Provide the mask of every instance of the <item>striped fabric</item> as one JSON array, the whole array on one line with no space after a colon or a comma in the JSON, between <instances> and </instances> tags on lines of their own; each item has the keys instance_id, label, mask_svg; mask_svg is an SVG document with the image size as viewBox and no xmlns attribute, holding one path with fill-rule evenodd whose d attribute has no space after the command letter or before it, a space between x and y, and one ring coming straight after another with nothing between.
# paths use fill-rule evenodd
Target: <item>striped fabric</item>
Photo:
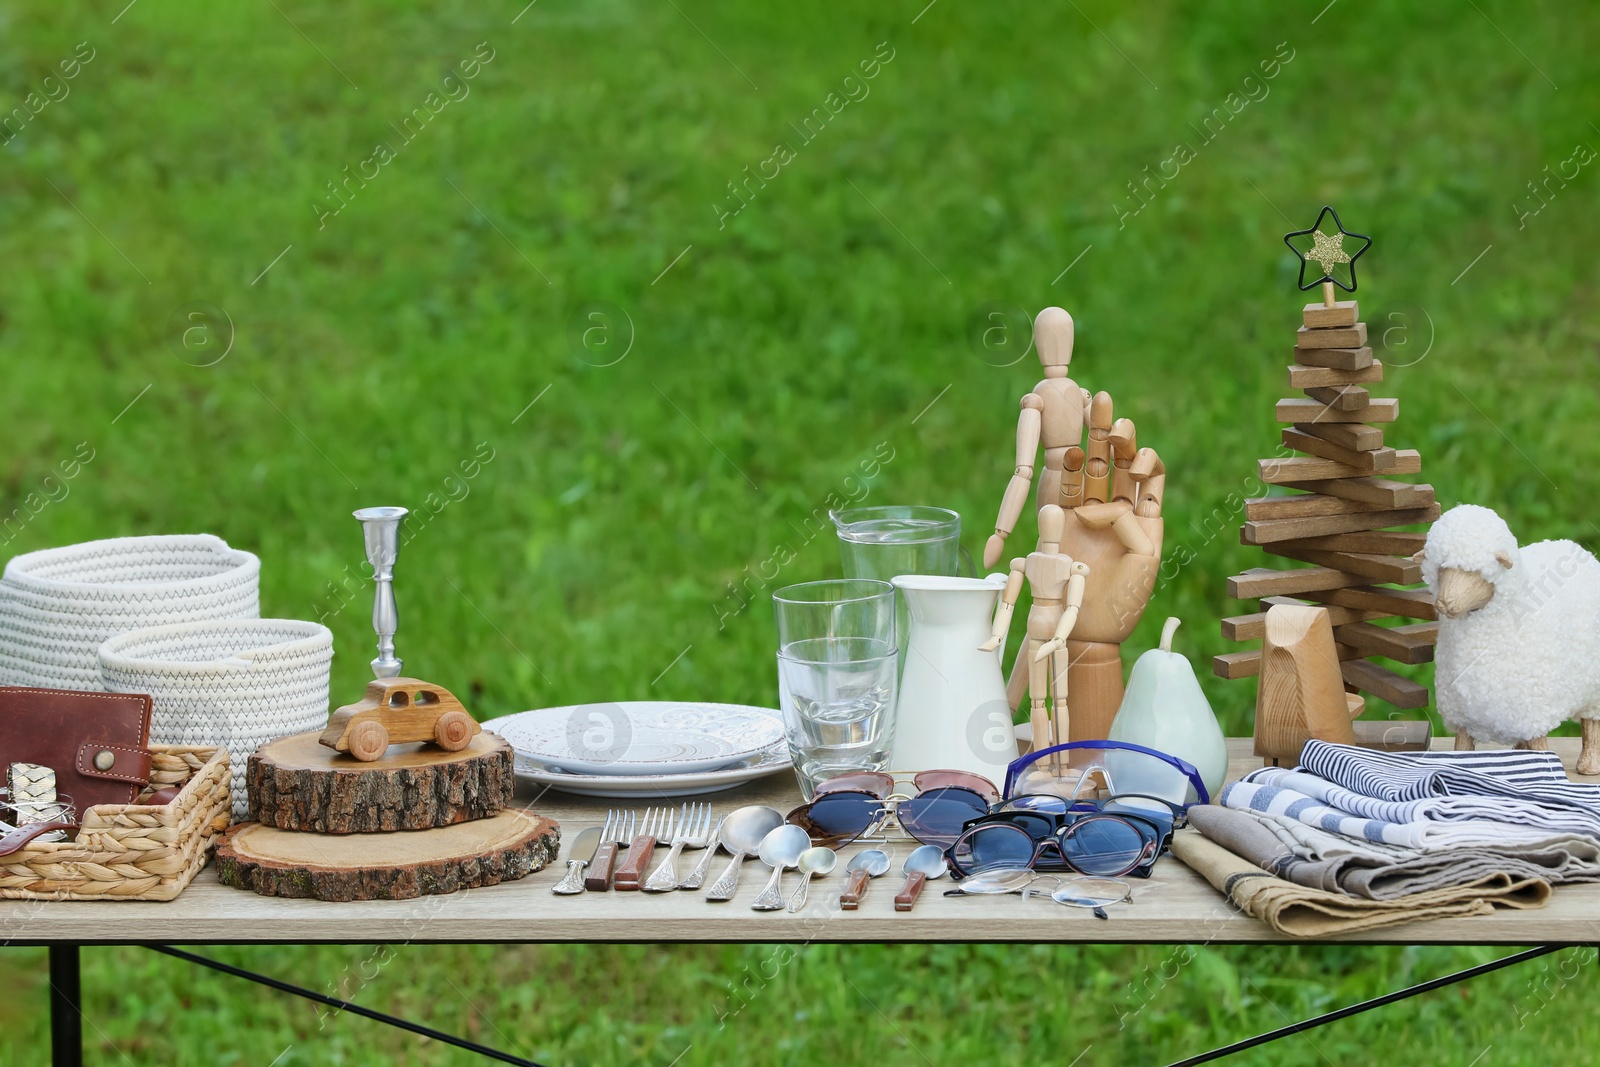
<instances>
[{"instance_id":1,"label":"striped fabric","mask_svg":"<svg viewBox=\"0 0 1600 1067\"><path fill-rule=\"evenodd\" d=\"M1432 816L1437 801L1420 801L1409 813L1413 818L1392 819L1356 814L1347 808L1328 803L1324 796L1330 793L1343 799L1366 800L1310 775L1279 768L1265 768L1225 787L1218 802L1224 806L1297 821L1327 832L1367 842L1379 843L1418 852L1439 852L1463 847L1484 848L1521 848L1549 841L1553 832L1546 828L1516 825L1482 819L1441 820Z\"/></svg>"},{"instance_id":2,"label":"striped fabric","mask_svg":"<svg viewBox=\"0 0 1600 1067\"><path fill-rule=\"evenodd\" d=\"M1600 787L1569 781L1558 758L1549 752L1520 751L1397 753L1313 741L1304 746L1299 769L1262 768L1225 791L1224 805L1288 817L1332 833L1405 847L1431 849L1460 846L1525 845L1558 834L1577 834L1600 841Z\"/></svg>"},{"instance_id":3,"label":"striped fabric","mask_svg":"<svg viewBox=\"0 0 1600 1067\"><path fill-rule=\"evenodd\" d=\"M1600 816L1600 786L1569 781L1559 758L1552 752L1516 750L1472 751L1389 752L1313 740L1307 743L1301 755L1301 769L1322 776L1364 796L1395 801L1419 799L1430 796L1503 796L1530 799L1557 806L1577 808Z\"/></svg>"}]
</instances>

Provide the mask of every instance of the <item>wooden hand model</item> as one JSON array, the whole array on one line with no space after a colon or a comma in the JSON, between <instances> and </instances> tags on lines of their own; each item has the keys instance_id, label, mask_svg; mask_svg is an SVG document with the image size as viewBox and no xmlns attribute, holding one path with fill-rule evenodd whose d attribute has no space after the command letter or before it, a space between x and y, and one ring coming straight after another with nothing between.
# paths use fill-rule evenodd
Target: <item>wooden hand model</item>
<instances>
[{"instance_id":1,"label":"wooden hand model","mask_svg":"<svg viewBox=\"0 0 1600 1067\"><path fill-rule=\"evenodd\" d=\"M1012 560L1009 579L997 607L991 639L979 648L990 652L1002 646L1025 577L1034 597L1027 621L1027 636L1017 662L1026 663L1034 750L1066 741L1070 720L1067 699L1069 688L1067 656L1062 655L1078 622L1090 568L1060 551L1060 541L1065 524L1065 513L1059 505L1047 504L1039 511L1040 543L1036 552Z\"/></svg>"},{"instance_id":2,"label":"wooden hand model","mask_svg":"<svg viewBox=\"0 0 1600 1067\"><path fill-rule=\"evenodd\" d=\"M1073 320L1065 310L1051 306L1040 312L1034 323L1035 345L1046 376L1022 400L1016 440L1016 464L985 551L984 566L997 563L1026 503L1041 443L1044 450L1044 468L1039 477L1036 501L1044 550L1044 510L1052 506L1064 510L1064 531L1057 539L1067 557L1088 567L1082 610L1066 644L1074 703L1072 740L1106 738L1123 693L1121 646L1139 620L1150 598L1160 565L1163 531L1161 512L1166 474L1156 450L1137 447L1133 420L1113 418L1111 397L1105 391L1092 396L1068 377L1074 338ZM1008 684L1009 703L1015 711L1031 678L1026 643L1018 654ZM1082 442L1087 423L1087 449Z\"/></svg>"}]
</instances>

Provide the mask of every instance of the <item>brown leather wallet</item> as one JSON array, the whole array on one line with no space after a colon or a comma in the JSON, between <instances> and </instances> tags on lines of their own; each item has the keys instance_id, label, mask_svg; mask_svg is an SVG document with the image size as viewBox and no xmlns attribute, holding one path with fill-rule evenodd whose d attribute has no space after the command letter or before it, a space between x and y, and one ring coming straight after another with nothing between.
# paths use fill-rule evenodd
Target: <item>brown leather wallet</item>
<instances>
[{"instance_id":1,"label":"brown leather wallet","mask_svg":"<svg viewBox=\"0 0 1600 1067\"><path fill-rule=\"evenodd\" d=\"M151 697L144 694L89 692L25 687L0 687L0 767L17 762L40 764L56 771L58 793L70 797L79 821L86 809L99 804L132 804L151 777L151 754L148 744L152 707Z\"/></svg>"}]
</instances>

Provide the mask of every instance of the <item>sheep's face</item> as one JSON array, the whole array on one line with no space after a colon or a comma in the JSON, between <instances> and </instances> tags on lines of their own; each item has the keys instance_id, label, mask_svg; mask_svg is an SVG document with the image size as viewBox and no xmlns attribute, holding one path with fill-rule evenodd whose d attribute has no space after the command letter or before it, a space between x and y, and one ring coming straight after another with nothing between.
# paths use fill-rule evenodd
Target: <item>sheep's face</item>
<instances>
[{"instance_id":1,"label":"sheep's face","mask_svg":"<svg viewBox=\"0 0 1600 1067\"><path fill-rule=\"evenodd\" d=\"M1476 572L1454 567L1438 569L1435 588L1435 602L1438 613L1447 618L1461 618L1487 605L1494 598L1495 585Z\"/></svg>"},{"instance_id":2,"label":"sheep's face","mask_svg":"<svg viewBox=\"0 0 1600 1067\"><path fill-rule=\"evenodd\" d=\"M1483 607L1493 599L1496 581L1517 564L1519 556L1516 540L1503 520L1493 510L1473 505L1461 505L1447 511L1431 528L1424 548L1417 558L1421 560L1423 579L1434 595L1439 614L1449 618L1460 618Z\"/></svg>"}]
</instances>

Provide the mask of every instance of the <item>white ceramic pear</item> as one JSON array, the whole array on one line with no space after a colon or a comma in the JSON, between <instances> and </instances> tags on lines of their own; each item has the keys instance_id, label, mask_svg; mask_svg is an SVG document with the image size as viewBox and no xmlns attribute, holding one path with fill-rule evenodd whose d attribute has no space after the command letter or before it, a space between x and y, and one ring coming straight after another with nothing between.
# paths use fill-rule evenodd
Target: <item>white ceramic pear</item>
<instances>
[{"instance_id":1,"label":"white ceramic pear","mask_svg":"<svg viewBox=\"0 0 1600 1067\"><path fill-rule=\"evenodd\" d=\"M1134 665L1124 697L1110 730L1109 739L1138 744L1180 758L1195 766L1213 799L1225 781L1228 759L1225 738L1187 657L1171 651L1172 637L1181 620L1170 616L1166 621L1158 648L1145 652ZM1118 792L1167 793L1155 784L1115 778L1114 785ZM1187 800L1199 800L1190 786ZM1148 760L1129 765L1147 768Z\"/></svg>"}]
</instances>

